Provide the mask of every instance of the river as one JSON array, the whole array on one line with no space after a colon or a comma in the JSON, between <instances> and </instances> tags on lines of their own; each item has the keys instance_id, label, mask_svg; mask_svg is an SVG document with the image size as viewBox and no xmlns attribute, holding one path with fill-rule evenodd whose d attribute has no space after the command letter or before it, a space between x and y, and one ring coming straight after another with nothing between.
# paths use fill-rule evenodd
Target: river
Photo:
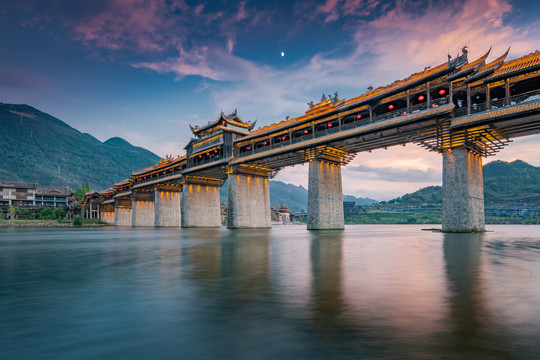
<instances>
[{"instance_id":1,"label":"river","mask_svg":"<svg viewBox=\"0 0 540 360\"><path fill-rule=\"evenodd\" d=\"M307 231L304 226L281 226L266 230L103 228L0 228L0 359L376 359L540 359L540 226L491 225L484 234L445 234L421 230L426 225L353 225L342 231Z\"/></svg>"}]
</instances>

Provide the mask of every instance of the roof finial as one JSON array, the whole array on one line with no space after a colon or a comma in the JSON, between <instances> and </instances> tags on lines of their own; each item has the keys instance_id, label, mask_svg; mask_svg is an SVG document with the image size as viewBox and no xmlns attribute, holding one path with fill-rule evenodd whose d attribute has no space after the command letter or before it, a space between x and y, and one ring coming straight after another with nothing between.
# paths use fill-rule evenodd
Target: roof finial
<instances>
[{"instance_id":1,"label":"roof finial","mask_svg":"<svg viewBox=\"0 0 540 360\"><path fill-rule=\"evenodd\" d=\"M328 100L327 99L324 93L323 94L321 100L321 102Z\"/></svg>"}]
</instances>

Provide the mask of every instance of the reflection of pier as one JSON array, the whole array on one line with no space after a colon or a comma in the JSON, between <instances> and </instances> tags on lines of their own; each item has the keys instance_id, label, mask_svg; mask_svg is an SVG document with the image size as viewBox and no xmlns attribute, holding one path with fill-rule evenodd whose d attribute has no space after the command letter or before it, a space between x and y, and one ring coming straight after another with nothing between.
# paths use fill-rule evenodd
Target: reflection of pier
<instances>
[{"instance_id":1,"label":"reflection of pier","mask_svg":"<svg viewBox=\"0 0 540 360\"><path fill-rule=\"evenodd\" d=\"M472 62L468 62L468 53L464 47L462 55L386 86L374 89L352 99L339 99L338 95L323 97L319 103L310 103L304 115L254 130L255 123L241 121L236 111L228 115L222 113L214 122L190 128L195 136L185 147L186 156L175 159L166 159L156 166L133 173L131 177L98 194L89 194L85 203L94 201L123 211L113 217L109 208L103 218L118 225L204 227L220 227L220 219L218 187L228 180L227 223L228 228L267 228L271 225L268 180L284 167L309 163L308 211L307 229L340 229L344 228L341 176L341 170L358 152L413 143L442 155L443 169L443 230L471 231L484 229L482 157L493 155L505 147L513 138L540 132L540 51L505 62L508 52L491 62L486 62L490 51ZM131 208L121 205L122 200L130 202Z\"/></svg>"},{"instance_id":2,"label":"reflection of pier","mask_svg":"<svg viewBox=\"0 0 540 360\"><path fill-rule=\"evenodd\" d=\"M441 347L450 358L471 359L508 359L515 358L515 351L509 346L503 331L489 312L481 271L482 263L481 257L484 234L444 234L444 256L449 294L448 302L449 308L448 321L446 325L447 338L441 341Z\"/></svg>"},{"instance_id":3,"label":"reflection of pier","mask_svg":"<svg viewBox=\"0 0 540 360\"><path fill-rule=\"evenodd\" d=\"M318 328L327 336L340 337L345 332L350 331L345 324L345 302L343 298L342 269L342 234L331 232L317 232L312 234L311 247L312 293L312 304L313 320Z\"/></svg>"}]
</instances>

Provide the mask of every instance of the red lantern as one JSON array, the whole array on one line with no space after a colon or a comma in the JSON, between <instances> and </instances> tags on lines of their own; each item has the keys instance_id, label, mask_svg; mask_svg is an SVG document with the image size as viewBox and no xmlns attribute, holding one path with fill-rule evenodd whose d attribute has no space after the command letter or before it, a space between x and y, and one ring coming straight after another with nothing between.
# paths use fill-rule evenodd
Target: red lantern
<instances>
[{"instance_id":1,"label":"red lantern","mask_svg":"<svg viewBox=\"0 0 540 360\"><path fill-rule=\"evenodd\" d=\"M263 142L263 145L266 146L267 144L267 142Z\"/></svg>"},{"instance_id":2,"label":"red lantern","mask_svg":"<svg viewBox=\"0 0 540 360\"><path fill-rule=\"evenodd\" d=\"M332 123L328 123L328 127L332 127Z\"/></svg>"},{"instance_id":3,"label":"red lantern","mask_svg":"<svg viewBox=\"0 0 540 360\"><path fill-rule=\"evenodd\" d=\"M406 115L408 113L405 111L401 114Z\"/></svg>"},{"instance_id":4,"label":"red lantern","mask_svg":"<svg viewBox=\"0 0 540 360\"><path fill-rule=\"evenodd\" d=\"M251 147L247 147L247 150L251 150Z\"/></svg>"},{"instance_id":5,"label":"red lantern","mask_svg":"<svg viewBox=\"0 0 540 360\"><path fill-rule=\"evenodd\" d=\"M217 155L218 151L219 150L214 150L214 154L215 152Z\"/></svg>"},{"instance_id":6,"label":"red lantern","mask_svg":"<svg viewBox=\"0 0 540 360\"><path fill-rule=\"evenodd\" d=\"M388 107L389 110L393 110L394 109L394 105L392 104L391 103Z\"/></svg>"},{"instance_id":7,"label":"red lantern","mask_svg":"<svg viewBox=\"0 0 540 360\"><path fill-rule=\"evenodd\" d=\"M210 153L206 153L206 156L210 156Z\"/></svg>"},{"instance_id":8,"label":"red lantern","mask_svg":"<svg viewBox=\"0 0 540 360\"><path fill-rule=\"evenodd\" d=\"M284 136L280 139L285 140L286 140L286 137Z\"/></svg>"},{"instance_id":9,"label":"red lantern","mask_svg":"<svg viewBox=\"0 0 540 360\"><path fill-rule=\"evenodd\" d=\"M304 130L304 134L308 134L310 132L308 130Z\"/></svg>"},{"instance_id":10,"label":"red lantern","mask_svg":"<svg viewBox=\"0 0 540 360\"><path fill-rule=\"evenodd\" d=\"M422 95L420 95L418 98L419 101L422 101L426 98Z\"/></svg>"},{"instance_id":11,"label":"red lantern","mask_svg":"<svg viewBox=\"0 0 540 360\"><path fill-rule=\"evenodd\" d=\"M202 158L202 155L199 155L199 158Z\"/></svg>"},{"instance_id":12,"label":"red lantern","mask_svg":"<svg viewBox=\"0 0 540 360\"><path fill-rule=\"evenodd\" d=\"M362 116L363 115L359 114L356 116L357 120L358 120L362 118Z\"/></svg>"}]
</instances>

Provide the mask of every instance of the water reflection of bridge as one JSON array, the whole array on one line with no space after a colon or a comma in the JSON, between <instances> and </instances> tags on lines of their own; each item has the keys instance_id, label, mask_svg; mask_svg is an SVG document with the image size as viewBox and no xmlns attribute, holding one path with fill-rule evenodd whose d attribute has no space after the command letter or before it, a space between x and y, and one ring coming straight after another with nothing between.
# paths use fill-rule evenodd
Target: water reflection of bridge
<instances>
[{"instance_id":1,"label":"water reflection of bridge","mask_svg":"<svg viewBox=\"0 0 540 360\"><path fill-rule=\"evenodd\" d=\"M166 159L157 165L140 171L104 192L88 194L85 202L90 206L99 206L103 219L116 225L150 226L220 227L219 197L218 188L228 179L227 227L232 228L262 228L270 226L270 209L268 180L284 167L309 162L308 229L343 229L341 170L358 152L412 143L441 154L443 158L443 229L466 231L484 228L483 182L481 169L483 157L492 155L504 148L515 137L538 133L540 129L540 51L505 62L508 52L493 61L485 63L490 51L470 63L465 49L463 54L440 65L430 68L384 87L373 89L355 98L344 100L335 95L322 98L318 104L308 103L308 110L304 115L254 130L254 124L242 121L235 112L228 115L221 114L218 119L204 126L191 128L195 137L185 147L187 155L176 159Z\"/></svg>"},{"instance_id":2,"label":"water reflection of bridge","mask_svg":"<svg viewBox=\"0 0 540 360\"><path fill-rule=\"evenodd\" d=\"M195 243L184 245L182 250L183 286L193 288L209 316L220 316L213 320L226 333L231 330L248 345L262 340L275 342L275 348L291 352L290 339L301 342L306 337L315 349L301 349L302 355L313 352L316 358L351 358L361 354L369 358L511 358L516 354L515 341L521 337L521 331L509 332L489 294L494 283L489 270L489 256L485 256L483 238L485 234L441 234L391 231L385 232L378 228L353 232L315 232L308 236L304 233L287 240L272 231L258 230L255 236L212 234L207 232ZM190 236L196 237L202 230L190 230ZM504 289L506 285L501 283L495 286Z\"/></svg>"}]
</instances>

